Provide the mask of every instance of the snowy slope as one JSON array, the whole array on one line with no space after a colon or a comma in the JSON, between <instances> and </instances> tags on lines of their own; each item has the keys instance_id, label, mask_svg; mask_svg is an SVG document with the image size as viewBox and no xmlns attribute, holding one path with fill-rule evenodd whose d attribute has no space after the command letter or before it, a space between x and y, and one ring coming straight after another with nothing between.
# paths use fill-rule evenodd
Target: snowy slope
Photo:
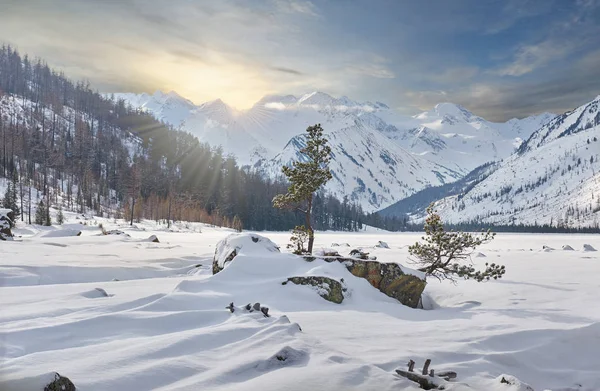
<instances>
[{"instance_id":1,"label":"snowy slope","mask_svg":"<svg viewBox=\"0 0 600 391\"><path fill-rule=\"evenodd\" d=\"M462 281L457 285L430 280L425 291L432 310L419 310L405 307L371 287L367 281L351 276L341 265L315 261L308 264L287 253L261 257L247 255L235 259L228 268L213 277L210 270L216 243L232 231L196 224L172 226L176 233L150 220L130 226L121 220L97 219L108 229L120 228L132 237L103 235L92 220L63 227L18 226L16 241L2 243L0 262L0 389L4 391L41 390L53 370L71 379L80 390L215 390L294 390L419 390L417 385L394 375L395 368L404 368L411 358L420 366L430 357L434 371L454 370L459 378L445 389L452 391L526 391L500 382L503 374L512 374L538 391L597 391L600 387L598 350L600 346L600 308L597 304L597 275L600 271L600 252L582 252L585 242L600 248L598 239L589 235L524 235L502 234L479 250L492 260L506 265L507 273L501 281L486 283ZM384 262L406 262L408 245L421 238L419 233L317 233L317 247L343 242L366 248ZM344 277L348 288L343 304L328 303L309 287L280 284L291 274ZM232 314L223 308L233 301L236 306L257 302L270 308L271 318L238 310ZM261 233L284 249L290 233ZM542 251L542 245L571 245L576 251ZM60 232L80 226L83 232L80 237L61 237ZM387 242L391 249L371 248L379 239ZM157 234L160 244L146 241L151 234Z\"/></svg>"},{"instance_id":2,"label":"snowy slope","mask_svg":"<svg viewBox=\"0 0 600 391\"><path fill-rule=\"evenodd\" d=\"M464 195L450 197L440 201L436 206L443 217L452 222L478 220L486 222L508 224L512 223L565 225L570 226L585 226L600 224L600 96L589 103L557 117L535 132L527 141L522 144L518 151L503 162L495 172Z\"/></svg>"},{"instance_id":3,"label":"snowy slope","mask_svg":"<svg viewBox=\"0 0 600 391\"><path fill-rule=\"evenodd\" d=\"M511 154L517 146L552 115L546 114L521 120L512 120L504 124L495 124L476 116L459 106L449 103L439 104L431 111L411 117L401 115L380 102L357 102L346 97L336 98L322 92L314 92L298 97L290 95L267 95L248 110L241 112L218 100L196 106L174 93L165 94L158 92L153 95L116 94L115 97L128 101L131 105L145 108L162 120L192 133L202 141L215 146L221 145L225 152L236 156L240 164L256 167L273 176L281 174L280 167L296 157L302 145L300 136L308 126L321 123L333 144L334 154L332 169L336 180L326 185L329 191L339 196L347 195L362 205L365 210L374 211L389 205L426 187L439 185L459 179L476 167L493 160L499 160Z\"/></svg>"}]
</instances>

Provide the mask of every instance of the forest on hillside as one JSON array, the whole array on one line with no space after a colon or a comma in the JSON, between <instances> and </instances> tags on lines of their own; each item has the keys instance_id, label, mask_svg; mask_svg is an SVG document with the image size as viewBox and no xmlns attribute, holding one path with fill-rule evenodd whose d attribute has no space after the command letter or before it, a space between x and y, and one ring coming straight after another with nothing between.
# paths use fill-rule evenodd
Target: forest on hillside
<instances>
[{"instance_id":1,"label":"forest on hillside","mask_svg":"<svg viewBox=\"0 0 600 391\"><path fill-rule=\"evenodd\" d=\"M302 222L302 217L295 212L272 208L271 201L276 194L285 192L287 185L283 179L271 180L247 168L239 168L233 156L225 156L221 150L202 143L192 135L168 126L142 110L130 107L120 100L107 99L96 91L85 81L72 81L66 75L51 68L41 58L32 59L9 46L0 47L0 176L8 178L19 210L31 220L32 206L42 201L47 205L84 213L91 212L100 216L140 219L200 221L217 225L256 230L287 230ZM345 199L341 201L322 192L315 197L313 208L315 228L321 230L360 230L364 223L390 229L400 229L405 222L403 218L380 218L375 215L365 215L360 206Z\"/></svg>"}]
</instances>

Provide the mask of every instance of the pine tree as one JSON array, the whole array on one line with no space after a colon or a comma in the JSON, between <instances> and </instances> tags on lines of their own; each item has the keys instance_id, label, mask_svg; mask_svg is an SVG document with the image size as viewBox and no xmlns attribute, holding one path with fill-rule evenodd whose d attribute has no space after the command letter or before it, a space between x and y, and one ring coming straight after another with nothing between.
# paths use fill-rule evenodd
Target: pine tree
<instances>
[{"instance_id":1,"label":"pine tree","mask_svg":"<svg viewBox=\"0 0 600 391\"><path fill-rule=\"evenodd\" d=\"M305 248L305 244L308 239L308 233L307 229L303 226L296 226L292 231L292 235L290 239L291 243L287 245L287 248L291 250L294 254L301 255L308 253Z\"/></svg>"},{"instance_id":2,"label":"pine tree","mask_svg":"<svg viewBox=\"0 0 600 391\"><path fill-rule=\"evenodd\" d=\"M236 230L238 232L242 232L243 230L243 225L241 220L236 214L233 219L232 226L232 228Z\"/></svg>"},{"instance_id":3,"label":"pine tree","mask_svg":"<svg viewBox=\"0 0 600 391\"><path fill-rule=\"evenodd\" d=\"M40 225L45 225L47 212L46 207L42 199L38 204L35 216L35 224Z\"/></svg>"},{"instance_id":4,"label":"pine tree","mask_svg":"<svg viewBox=\"0 0 600 391\"><path fill-rule=\"evenodd\" d=\"M454 275L466 279L474 279L479 282L488 280L501 278L505 271L505 266L486 263L486 270L477 272L471 264L466 265L460 263L470 260L470 256L475 249L482 244L490 242L496 235L490 231L483 232L477 236L470 233L450 231L446 231L439 216L433 208L433 204L427 208L427 216L424 227L425 232L424 243L418 242L409 247L409 254L417 259L417 263L421 265L420 271L425 272L427 276L434 276L440 280L447 279L454 281Z\"/></svg>"},{"instance_id":5,"label":"pine tree","mask_svg":"<svg viewBox=\"0 0 600 391\"><path fill-rule=\"evenodd\" d=\"M59 205L56 218L57 218L57 222L60 226L61 225L63 224L65 219L64 216L62 208L62 205Z\"/></svg>"},{"instance_id":6,"label":"pine tree","mask_svg":"<svg viewBox=\"0 0 600 391\"><path fill-rule=\"evenodd\" d=\"M17 218L20 216L20 209L18 205L18 200L16 180L16 171L11 180L8 184L3 200L2 207L7 209L11 209L14 214L14 221L11 223L13 228Z\"/></svg>"},{"instance_id":7,"label":"pine tree","mask_svg":"<svg viewBox=\"0 0 600 391\"><path fill-rule=\"evenodd\" d=\"M328 167L331 156L331 149L327 144L328 140L323 135L323 129L320 124L316 124L307 128L307 142L305 147L300 152L306 157L299 161L293 162L291 167L285 166L281 169L290 183L286 194L279 194L273 198L273 205L277 208L289 208L297 210L305 214L305 228L308 234L308 253L312 253L314 241L314 231L312 227L311 216L312 206L314 193L323 185L333 177Z\"/></svg>"}]
</instances>

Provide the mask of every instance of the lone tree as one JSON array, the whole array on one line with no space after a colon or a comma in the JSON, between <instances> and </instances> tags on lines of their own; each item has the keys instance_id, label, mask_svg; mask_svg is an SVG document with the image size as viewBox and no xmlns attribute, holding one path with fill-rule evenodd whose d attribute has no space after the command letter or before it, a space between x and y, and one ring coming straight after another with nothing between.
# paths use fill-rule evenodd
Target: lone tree
<instances>
[{"instance_id":1,"label":"lone tree","mask_svg":"<svg viewBox=\"0 0 600 391\"><path fill-rule=\"evenodd\" d=\"M474 235L470 233L450 231L446 231L441 222L441 219L431 204L427 209L427 216L424 227L425 233L424 242L418 242L409 247L409 254L417 259L416 263L422 266L419 270L426 273L426 276L433 276L440 280L447 279L454 281L456 276L466 279L474 279L478 282L501 278L505 271L505 265L490 264L486 263L485 271L476 271L470 261L471 255L476 248L482 244L490 242L496 235L489 230L478 235Z\"/></svg>"},{"instance_id":2,"label":"lone tree","mask_svg":"<svg viewBox=\"0 0 600 391\"><path fill-rule=\"evenodd\" d=\"M282 208L295 209L305 214L305 228L308 234L308 253L312 253L314 241L314 232L311 221L311 212L314 193L323 185L333 177L328 167L330 161L331 149L327 144L327 140L323 135L323 129L320 124L316 124L307 128L306 146L300 152L304 155L301 159L292 163L292 166L285 166L281 169L290 183L288 190L286 194L280 194L274 197L273 204L276 208Z\"/></svg>"}]
</instances>

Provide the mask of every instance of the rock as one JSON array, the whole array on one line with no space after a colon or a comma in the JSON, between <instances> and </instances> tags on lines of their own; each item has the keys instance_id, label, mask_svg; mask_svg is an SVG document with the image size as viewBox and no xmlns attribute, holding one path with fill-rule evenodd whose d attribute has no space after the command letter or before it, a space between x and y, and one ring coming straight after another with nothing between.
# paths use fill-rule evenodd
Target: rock
<instances>
[{"instance_id":1,"label":"rock","mask_svg":"<svg viewBox=\"0 0 600 391\"><path fill-rule=\"evenodd\" d=\"M574 251L573 247L572 247L569 245L563 245L562 248L562 250L569 251Z\"/></svg>"},{"instance_id":2,"label":"rock","mask_svg":"<svg viewBox=\"0 0 600 391\"><path fill-rule=\"evenodd\" d=\"M594 247L589 244L584 244L583 246L583 250L587 252L593 251L597 251Z\"/></svg>"},{"instance_id":3,"label":"rock","mask_svg":"<svg viewBox=\"0 0 600 391\"><path fill-rule=\"evenodd\" d=\"M504 374L497 377L495 381L501 385L505 385L504 389L508 391L535 391L532 387L513 376Z\"/></svg>"},{"instance_id":4,"label":"rock","mask_svg":"<svg viewBox=\"0 0 600 391\"><path fill-rule=\"evenodd\" d=\"M256 255L266 254L276 252L280 252L279 247L269 239L260 235L245 233L233 233L217 243L215 254L213 261L213 274L217 274L227 266L238 254L242 253Z\"/></svg>"},{"instance_id":5,"label":"rock","mask_svg":"<svg viewBox=\"0 0 600 391\"><path fill-rule=\"evenodd\" d=\"M390 248L388 244L386 242L382 241L378 241L378 243L374 246L378 248L383 248L388 249Z\"/></svg>"},{"instance_id":6,"label":"rock","mask_svg":"<svg viewBox=\"0 0 600 391\"><path fill-rule=\"evenodd\" d=\"M314 251L314 255L319 256L340 256L340 255L336 250L332 249L325 248L321 248Z\"/></svg>"},{"instance_id":7,"label":"rock","mask_svg":"<svg viewBox=\"0 0 600 391\"><path fill-rule=\"evenodd\" d=\"M478 258L482 258L486 257L486 255L480 252L479 252L475 254L475 257Z\"/></svg>"},{"instance_id":8,"label":"rock","mask_svg":"<svg viewBox=\"0 0 600 391\"><path fill-rule=\"evenodd\" d=\"M268 315L269 309L268 307L260 307L260 311L262 312L265 317L270 317L269 313Z\"/></svg>"},{"instance_id":9,"label":"rock","mask_svg":"<svg viewBox=\"0 0 600 391\"><path fill-rule=\"evenodd\" d=\"M0 208L0 240L12 240L13 236L11 229L14 223L14 212L10 209L6 209Z\"/></svg>"},{"instance_id":10,"label":"rock","mask_svg":"<svg viewBox=\"0 0 600 391\"><path fill-rule=\"evenodd\" d=\"M258 303L258 302L254 304L252 308L252 309L256 311L260 311L261 306L260 303Z\"/></svg>"},{"instance_id":11,"label":"rock","mask_svg":"<svg viewBox=\"0 0 600 391\"><path fill-rule=\"evenodd\" d=\"M98 288L98 287L94 289L98 292L99 292L99 294L103 297L109 297L109 294L102 288Z\"/></svg>"},{"instance_id":12,"label":"rock","mask_svg":"<svg viewBox=\"0 0 600 391\"><path fill-rule=\"evenodd\" d=\"M542 251L549 252L550 252L554 250L554 248L544 245L542 249L544 250Z\"/></svg>"},{"instance_id":13,"label":"rock","mask_svg":"<svg viewBox=\"0 0 600 391\"><path fill-rule=\"evenodd\" d=\"M149 242L158 243L159 243L159 240L156 235L152 235L147 239Z\"/></svg>"},{"instance_id":14,"label":"rock","mask_svg":"<svg viewBox=\"0 0 600 391\"><path fill-rule=\"evenodd\" d=\"M120 230L115 229L113 230L107 231L103 234L106 235L119 235L127 237L130 237L130 235Z\"/></svg>"},{"instance_id":15,"label":"rock","mask_svg":"<svg viewBox=\"0 0 600 391\"><path fill-rule=\"evenodd\" d=\"M66 377L62 376L56 372L54 380L44 387L44 391L76 391L76 388L72 381Z\"/></svg>"},{"instance_id":16,"label":"rock","mask_svg":"<svg viewBox=\"0 0 600 391\"><path fill-rule=\"evenodd\" d=\"M302 276L298 277L292 277L283 283L284 286L287 282L291 282L297 285L306 285L314 287L317 289L317 293L326 300L338 304L342 303L344 298L343 293L343 288L341 283L328 277L314 276Z\"/></svg>"},{"instance_id":17,"label":"rock","mask_svg":"<svg viewBox=\"0 0 600 391\"><path fill-rule=\"evenodd\" d=\"M369 253L364 252L360 249L354 249L352 250L351 250L349 255L356 258L367 260L369 255Z\"/></svg>"},{"instance_id":18,"label":"rock","mask_svg":"<svg viewBox=\"0 0 600 391\"><path fill-rule=\"evenodd\" d=\"M235 310L234 303L232 302L226 307L224 308L229 309L229 310L232 314Z\"/></svg>"},{"instance_id":19,"label":"rock","mask_svg":"<svg viewBox=\"0 0 600 391\"><path fill-rule=\"evenodd\" d=\"M414 271L405 273L403 269L399 264L393 263L383 263L371 260L343 257L324 257L323 260L327 262L341 262L354 276L366 279L372 286L388 296L397 299L400 303L413 308L417 308L426 285L425 277L422 272ZM304 259L309 262L314 261L317 257L307 255Z\"/></svg>"},{"instance_id":20,"label":"rock","mask_svg":"<svg viewBox=\"0 0 600 391\"><path fill-rule=\"evenodd\" d=\"M341 246L337 243L333 243L332 242L331 247L338 247Z\"/></svg>"},{"instance_id":21,"label":"rock","mask_svg":"<svg viewBox=\"0 0 600 391\"><path fill-rule=\"evenodd\" d=\"M302 350L298 350L288 346L285 346L268 359L255 366L258 371L270 371L278 368L292 366L304 366L309 360L310 356L308 352Z\"/></svg>"}]
</instances>

